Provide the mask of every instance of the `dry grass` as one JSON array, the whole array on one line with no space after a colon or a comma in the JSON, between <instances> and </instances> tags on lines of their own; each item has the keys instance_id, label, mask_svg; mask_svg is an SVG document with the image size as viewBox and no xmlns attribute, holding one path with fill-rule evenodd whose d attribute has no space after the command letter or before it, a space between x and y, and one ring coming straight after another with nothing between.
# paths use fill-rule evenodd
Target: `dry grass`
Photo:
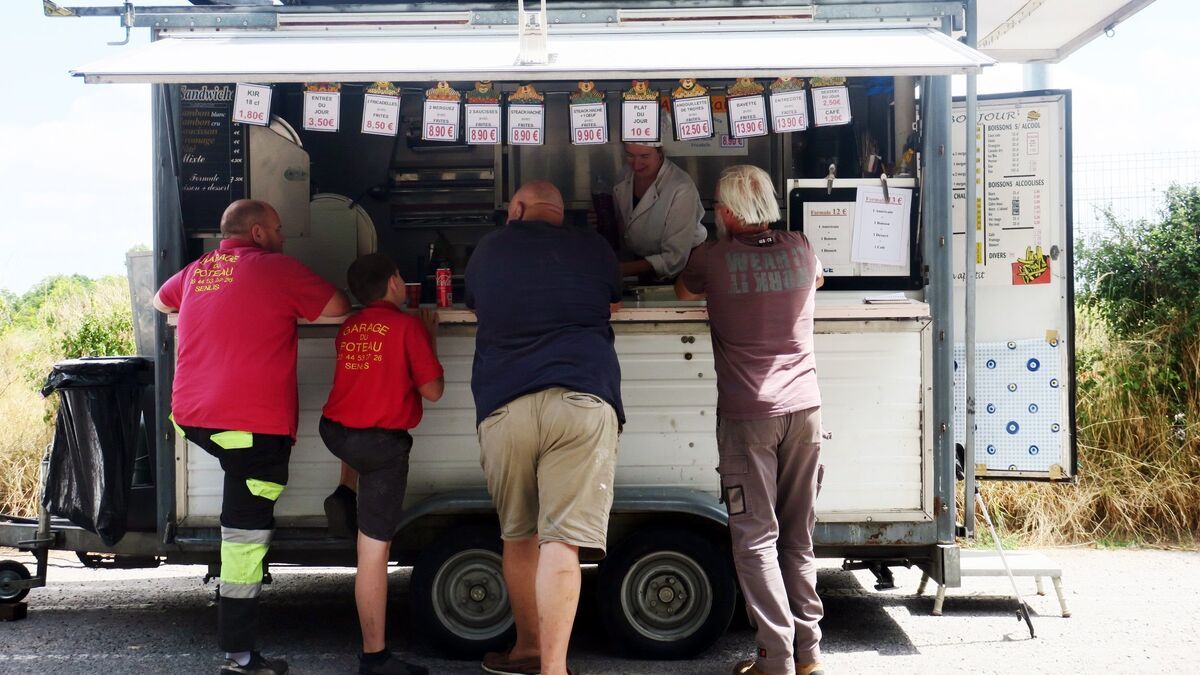
<instances>
[{"instance_id":1,"label":"dry grass","mask_svg":"<svg viewBox=\"0 0 1200 675\"><path fill-rule=\"evenodd\" d=\"M1167 397L1145 395L1155 367L1131 368L1127 364L1154 364L1155 341L1114 341L1103 334L1103 326L1085 312L1080 312L1077 353L1088 351L1095 357L1079 367L1080 391L1078 400L1079 478L1075 485L1007 483L983 483L982 490L1002 534L1029 545L1097 543L1113 545L1195 546L1200 538L1200 402L1193 396L1182 404L1172 405ZM1185 354L1186 366L1180 369L1195 393L1200 374L1200 340Z\"/></svg>"},{"instance_id":2,"label":"dry grass","mask_svg":"<svg viewBox=\"0 0 1200 675\"><path fill-rule=\"evenodd\" d=\"M0 503L0 513L29 517L36 514L40 461L53 433L54 398L42 399L40 389L52 365L63 357L62 337L78 329L89 316L106 316L118 311L130 312L128 285L124 277L110 277L97 281L90 291L69 292L57 295L42 307L32 325L0 328L0 417Z\"/></svg>"}]
</instances>

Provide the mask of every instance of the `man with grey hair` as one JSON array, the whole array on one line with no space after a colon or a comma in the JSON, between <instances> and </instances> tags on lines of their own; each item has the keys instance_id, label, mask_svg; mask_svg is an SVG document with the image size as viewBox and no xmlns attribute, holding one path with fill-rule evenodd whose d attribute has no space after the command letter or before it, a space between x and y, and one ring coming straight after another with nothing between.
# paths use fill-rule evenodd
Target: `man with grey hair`
<instances>
[{"instance_id":1,"label":"man with grey hair","mask_svg":"<svg viewBox=\"0 0 1200 675\"><path fill-rule=\"evenodd\" d=\"M735 675L815 675L823 672L819 663L820 619L824 610L815 589L816 573L812 542L815 521L814 504L820 485L821 413L813 344L814 292L822 283L821 265L805 235L769 229L781 217L770 175L755 166L741 165L725 169L719 180L714 208L721 237L696 248L675 286L677 296L686 300L707 299L718 388L717 443L723 500L727 507L735 566L751 616L757 625L757 657L736 664Z\"/></svg>"}]
</instances>

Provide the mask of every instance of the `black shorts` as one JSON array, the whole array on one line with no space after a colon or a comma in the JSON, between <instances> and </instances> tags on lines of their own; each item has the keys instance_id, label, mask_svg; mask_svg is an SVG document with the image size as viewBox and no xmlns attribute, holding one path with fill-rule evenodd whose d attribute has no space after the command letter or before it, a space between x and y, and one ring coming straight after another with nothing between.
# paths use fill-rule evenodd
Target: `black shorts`
<instances>
[{"instance_id":1,"label":"black shorts","mask_svg":"<svg viewBox=\"0 0 1200 675\"><path fill-rule=\"evenodd\" d=\"M409 457L413 441L408 431L378 428L359 429L346 427L323 416L318 427L320 435L330 452L360 473L357 497L358 526L361 532L372 539L390 542L398 530L402 515L409 465Z\"/></svg>"}]
</instances>

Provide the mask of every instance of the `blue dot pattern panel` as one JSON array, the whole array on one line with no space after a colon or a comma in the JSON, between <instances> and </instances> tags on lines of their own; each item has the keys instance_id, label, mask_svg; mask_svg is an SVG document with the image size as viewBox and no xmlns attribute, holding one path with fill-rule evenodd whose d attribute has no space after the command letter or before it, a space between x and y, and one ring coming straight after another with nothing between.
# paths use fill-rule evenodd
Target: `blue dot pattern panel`
<instances>
[{"instance_id":1,"label":"blue dot pattern panel","mask_svg":"<svg viewBox=\"0 0 1200 675\"><path fill-rule=\"evenodd\" d=\"M1066 427L1063 408L1062 351L1058 343L1037 339L976 344L976 406L975 465L985 464L989 471L1013 471L1047 473L1054 464L1063 465L1063 431ZM965 435L965 393L964 346L960 343L955 346L954 369L955 441L962 445Z\"/></svg>"}]
</instances>

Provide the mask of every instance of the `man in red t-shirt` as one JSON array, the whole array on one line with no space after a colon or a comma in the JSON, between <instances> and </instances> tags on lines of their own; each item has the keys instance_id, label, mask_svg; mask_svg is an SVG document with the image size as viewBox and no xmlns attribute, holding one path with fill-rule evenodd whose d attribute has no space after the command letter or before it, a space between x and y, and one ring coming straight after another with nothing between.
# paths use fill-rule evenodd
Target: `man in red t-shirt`
<instances>
[{"instance_id":1,"label":"man in red t-shirt","mask_svg":"<svg viewBox=\"0 0 1200 675\"><path fill-rule=\"evenodd\" d=\"M219 613L219 643L227 655L222 674L274 675L287 672L286 661L265 659L256 650L259 594L265 557L272 537L274 505L287 483L288 462L296 431L298 411L296 370L297 320L346 315L350 306L344 295L299 262L281 253L284 242L279 214L267 203L254 200L237 200L225 210L220 225L223 239L218 250L205 254L165 282L154 298L154 306L164 313L179 312L177 352L172 397L172 418L177 433L218 459L224 472L221 523L221 579Z\"/></svg>"},{"instance_id":2,"label":"man in red t-shirt","mask_svg":"<svg viewBox=\"0 0 1200 675\"><path fill-rule=\"evenodd\" d=\"M393 262L384 254L372 254L357 259L348 270L348 284L353 295L367 306L345 321L336 339L337 358L333 385L318 428L329 450L358 473L358 510L357 569L355 593L363 639L359 673L363 675L424 675L428 670L394 658L386 648L385 631L389 547L400 525L413 440L408 431L418 425L423 415L422 399L437 402L444 390L443 370L431 339L437 316L430 310L419 319L401 310L405 297L405 285Z\"/></svg>"},{"instance_id":3,"label":"man in red t-shirt","mask_svg":"<svg viewBox=\"0 0 1200 675\"><path fill-rule=\"evenodd\" d=\"M717 443L723 499L728 511L735 566L749 610L757 627L758 658L739 662L734 675L816 675L821 673L819 645L822 604L815 590L816 572L812 542L815 519L814 504L820 485L821 410L813 345L814 292L823 282L820 263L803 233L770 230L770 224L781 219L770 175L755 166L744 165L727 168L720 176L714 206L720 237L696 248L675 286L677 296L685 300L707 299L718 391Z\"/></svg>"}]
</instances>

